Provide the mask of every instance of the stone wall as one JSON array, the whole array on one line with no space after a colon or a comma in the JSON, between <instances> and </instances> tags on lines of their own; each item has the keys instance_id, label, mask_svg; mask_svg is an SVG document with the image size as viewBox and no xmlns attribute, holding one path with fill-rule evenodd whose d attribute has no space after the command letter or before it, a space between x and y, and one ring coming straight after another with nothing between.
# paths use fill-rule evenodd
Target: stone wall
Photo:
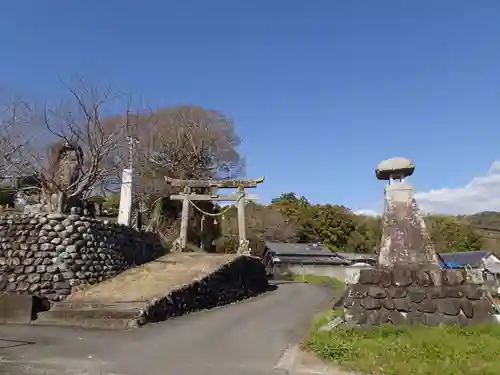
<instances>
[{"instance_id":1,"label":"stone wall","mask_svg":"<svg viewBox=\"0 0 500 375\"><path fill-rule=\"evenodd\" d=\"M131 228L108 222L76 215L44 214L22 214L18 215L0 217L0 291L41 296L53 301L61 300L81 285L94 284L114 276L126 269L152 260L165 253L159 238L154 234L137 231Z\"/></svg>"},{"instance_id":2,"label":"stone wall","mask_svg":"<svg viewBox=\"0 0 500 375\"><path fill-rule=\"evenodd\" d=\"M150 302L141 315L136 324L140 325L150 322L157 322L166 320L170 318L199 310L209 309L252 297L273 289L268 282L265 267L259 258L249 256L240 256L229 263L225 264L209 275L172 292L163 298Z\"/></svg>"},{"instance_id":3,"label":"stone wall","mask_svg":"<svg viewBox=\"0 0 500 375\"><path fill-rule=\"evenodd\" d=\"M350 285L344 303L346 320L354 325L371 326L390 323L395 324L422 324L427 325L484 323L493 322L491 303L486 297L480 286L467 282L466 272L462 270L432 270L404 268L400 267L393 269L369 269L361 270L357 284ZM437 285L434 280L438 280Z\"/></svg>"}]
</instances>

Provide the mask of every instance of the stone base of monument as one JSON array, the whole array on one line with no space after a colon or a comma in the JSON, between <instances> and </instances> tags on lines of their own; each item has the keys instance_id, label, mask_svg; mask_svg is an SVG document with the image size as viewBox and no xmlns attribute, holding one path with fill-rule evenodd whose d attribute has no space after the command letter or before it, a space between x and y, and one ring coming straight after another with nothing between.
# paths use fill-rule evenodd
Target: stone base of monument
<instances>
[{"instance_id":1,"label":"stone base of monument","mask_svg":"<svg viewBox=\"0 0 500 375\"><path fill-rule=\"evenodd\" d=\"M436 269L431 269L408 267L397 267L393 269L374 268L360 270L358 282L349 286L344 302L345 319L348 324L359 326L377 326L383 324L392 324L396 325L417 324L432 326L443 324L464 325L475 323L492 323L496 321L491 303L480 286L468 281L466 270Z\"/></svg>"}]
</instances>

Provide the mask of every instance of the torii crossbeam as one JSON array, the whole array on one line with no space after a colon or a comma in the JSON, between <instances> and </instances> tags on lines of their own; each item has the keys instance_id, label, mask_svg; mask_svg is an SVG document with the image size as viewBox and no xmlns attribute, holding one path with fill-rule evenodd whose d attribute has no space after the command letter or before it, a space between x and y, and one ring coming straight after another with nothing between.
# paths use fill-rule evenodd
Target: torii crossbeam
<instances>
[{"instance_id":1,"label":"torii crossbeam","mask_svg":"<svg viewBox=\"0 0 500 375\"><path fill-rule=\"evenodd\" d=\"M248 241L246 237L245 211L245 203L250 200L255 200L257 197L249 195L245 192L244 188L256 188L258 184L264 182L264 176L256 179L238 180L184 180L165 177L165 181L172 186L177 187L184 187L183 191L178 194L171 195L170 199L182 201L182 205L181 226L180 235L177 241L181 251L185 249L187 245L188 222L189 216L189 207L192 201L228 201L237 202L238 216L239 247L238 254L248 254L249 250ZM192 188L210 188L211 194L198 194L190 192ZM218 195L218 189L222 189L237 188L238 192L227 195Z\"/></svg>"}]
</instances>

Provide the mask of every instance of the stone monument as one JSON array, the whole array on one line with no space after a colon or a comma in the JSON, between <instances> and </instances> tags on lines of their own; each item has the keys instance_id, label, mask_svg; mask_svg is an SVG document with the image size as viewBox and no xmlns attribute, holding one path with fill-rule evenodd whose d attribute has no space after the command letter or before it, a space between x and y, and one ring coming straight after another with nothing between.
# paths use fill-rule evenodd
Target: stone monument
<instances>
[{"instance_id":1,"label":"stone monument","mask_svg":"<svg viewBox=\"0 0 500 375\"><path fill-rule=\"evenodd\" d=\"M76 207L81 209L81 196L75 196L77 189L78 181L81 175L84 155L82 149L77 143L66 140L66 141L53 147L49 156L50 166L46 178L42 180L42 197L43 204L47 206L49 212L69 213L72 207Z\"/></svg>"},{"instance_id":2,"label":"stone monument","mask_svg":"<svg viewBox=\"0 0 500 375\"><path fill-rule=\"evenodd\" d=\"M353 325L364 326L371 326L383 324L420 324L429 325L482 323L494 321L492 305L477 279L471 278L465 270L442 269L437 253L431 240L414 196L413 189L404 179L412 175L415 168L409 159L402 158L393 158L381 162L376 169L376 178L389 182L385 187L385 205L382 220L383 227L377 266L372 269L361 269L357 280L352 280L343 302L346 322Z\"/></svg>"}]
</instances>

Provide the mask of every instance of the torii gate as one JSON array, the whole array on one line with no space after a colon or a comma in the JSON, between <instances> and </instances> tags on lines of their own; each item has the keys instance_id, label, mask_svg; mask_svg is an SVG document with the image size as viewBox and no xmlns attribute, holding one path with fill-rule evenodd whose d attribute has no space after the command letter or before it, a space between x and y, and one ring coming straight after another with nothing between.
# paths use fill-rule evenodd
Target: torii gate
<instances>
[{"instance_id":1,"label":"torii gate","mask_svg":"<svg viewBox=\"0 0 500 375\"><path fill-rule=\"evenodd\" d=\"M189 207L193 201L226 201L237 202L239 242L238 254L249 254L249 245L246 236L245 211L245 203L250 200L256 200L256 196L249 195L245 192L244 188L256 188L258 184L264 182L264 176L256 179L240 180L182 180L165 177L165 181L174 187L184 187L183 191L178 194L171 195L169 199L182 201L182 210L180 235L176 242L181 251L186 248L187 244L188 223L189 215ZM237 188L238 192L227 195L218 195L218 189L226 189L229 188ZM210 188L210 194L198 194L190 192L192 188Z\"/></svg>"}]
</instances>

